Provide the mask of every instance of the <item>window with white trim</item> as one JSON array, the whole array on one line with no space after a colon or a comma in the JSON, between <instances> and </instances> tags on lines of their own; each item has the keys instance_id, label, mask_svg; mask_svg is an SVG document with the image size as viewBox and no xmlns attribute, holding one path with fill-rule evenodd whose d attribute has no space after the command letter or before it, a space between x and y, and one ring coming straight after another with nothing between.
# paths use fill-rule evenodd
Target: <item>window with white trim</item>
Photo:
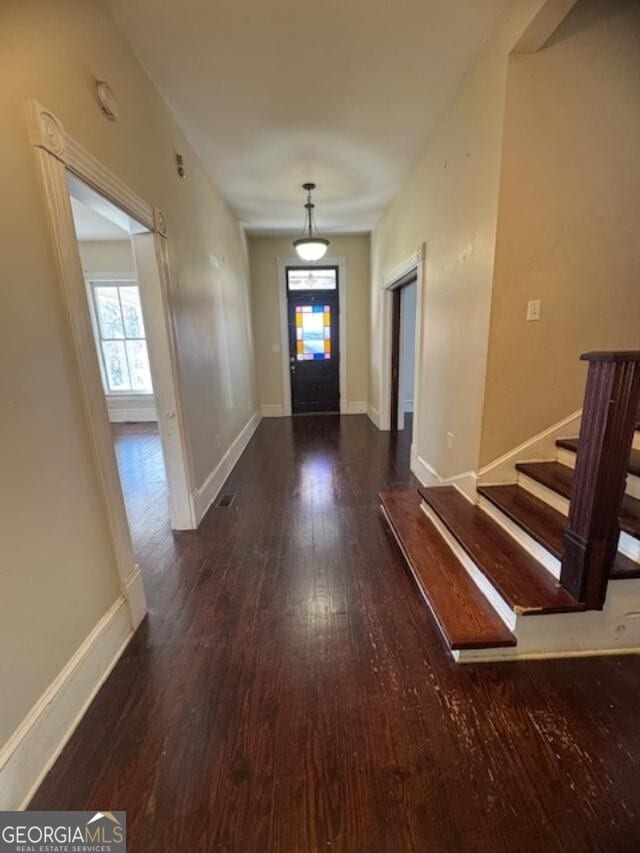
<instances>
[{"instance_id":1,"label":"window with white trim","mask_svg":"<svg viewBox=\"0 0 640 853\"><path fill-rule=\"evenodd\" d=\"M98 348L106 390L108 394L153 394L146 339L138 285L130 281L91 281L90 286L94 312Z\"/></svg>"}]
</instances>

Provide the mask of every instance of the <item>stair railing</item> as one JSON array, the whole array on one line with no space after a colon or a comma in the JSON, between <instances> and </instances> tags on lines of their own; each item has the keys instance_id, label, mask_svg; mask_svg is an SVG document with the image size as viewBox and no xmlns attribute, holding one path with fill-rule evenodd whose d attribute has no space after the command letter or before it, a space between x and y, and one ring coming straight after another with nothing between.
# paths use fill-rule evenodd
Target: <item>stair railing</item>
<instances>
[{"instance_id":1,"label":"stair railing","mask_svg":"<svg viewBox=\"0 0 640 853\"><path fill-rule=\"evenodd\" d=\"M560 577L561 584L577 599L585 603L588 609L603 609L609 574L615 560L620 532L619 514L625 490L628 465L640 403L640 351L626 352L593 352L582 354L581 359L589 363L579 440Z\"/></svg>"}]
</instances>

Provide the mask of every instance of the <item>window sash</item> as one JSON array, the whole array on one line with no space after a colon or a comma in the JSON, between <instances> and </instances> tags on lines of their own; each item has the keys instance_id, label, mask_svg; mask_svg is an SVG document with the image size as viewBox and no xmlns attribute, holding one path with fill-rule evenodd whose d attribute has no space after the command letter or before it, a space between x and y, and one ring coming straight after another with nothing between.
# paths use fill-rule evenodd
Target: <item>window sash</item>
<instances>
[{"instance_id":1,"label":"window sash","mask_svg":"<svg viewBox=\"0 0 640 853\"><path fill-rule=\"evenodd\" d=\"M139 342L144 343L148 360L148 348L146 336L128 336L124 315L121 292L121 288L135 288L139 295L139 285L134 279L125 280L89 280L91 294L97 347L104 380L106 393L110 396L124 395L153 396L153 387L149 390L135 389L132 382L132 371L130 363L127 342ZM103 336L97 293L102 288L116 289L120 316L123 333L122 337ZM128 388L111 389L110 374L105 359L102 343L122 343L128 378Z\"/></svg>"}]
</instances>

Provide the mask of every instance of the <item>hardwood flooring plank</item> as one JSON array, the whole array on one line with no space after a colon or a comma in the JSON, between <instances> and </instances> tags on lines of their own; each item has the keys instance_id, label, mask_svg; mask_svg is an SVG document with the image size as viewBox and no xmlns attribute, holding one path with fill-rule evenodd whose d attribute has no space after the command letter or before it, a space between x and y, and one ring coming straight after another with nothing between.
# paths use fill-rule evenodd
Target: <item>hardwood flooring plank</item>
<instances>
[{"instance_id":1,"label":"hardwood flooring plank","mask_svg":"<svg viewBox=\"0 0 640 853\"><path fill-rule=\"evenodd\" d=\"M137 557L143 571L150 612L31 802L31 809L126 809L130 853L179 853L189 850L234 853L410 853L478 853L620 851L635 850L640 831L640 728L637 723L640 664L635 656L459 666L454 663L380 519L378 492L416 489L409 467L410 436L378 432L364 416L264 420L223 488L237 497L231 509L211 508L197 533L171 533L158 437L118 427L117 446Z\"/></svg>"}]
</instances>

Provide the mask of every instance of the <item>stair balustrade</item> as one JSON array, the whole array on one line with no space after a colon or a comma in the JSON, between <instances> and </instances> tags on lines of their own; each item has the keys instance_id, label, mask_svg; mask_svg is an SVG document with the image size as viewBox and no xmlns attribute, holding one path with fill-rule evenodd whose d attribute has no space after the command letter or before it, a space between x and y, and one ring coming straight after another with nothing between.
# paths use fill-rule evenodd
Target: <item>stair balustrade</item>
<instances>
[{"instance_id":1,"label":"stair balustrade","mask_svg":"<svg viewBox=\"0 0 640 853\"><path fill-rule=\"evenodd\" d=\"M628 463L640 407L640 351L623 352L592 352L583 354L580 359L589 362L581 426L561 569L560 581L569 592L590 609L603 609L609 574L615 560L620 532L619 513L625 491Z\"/></svg>"}]
</instances>

